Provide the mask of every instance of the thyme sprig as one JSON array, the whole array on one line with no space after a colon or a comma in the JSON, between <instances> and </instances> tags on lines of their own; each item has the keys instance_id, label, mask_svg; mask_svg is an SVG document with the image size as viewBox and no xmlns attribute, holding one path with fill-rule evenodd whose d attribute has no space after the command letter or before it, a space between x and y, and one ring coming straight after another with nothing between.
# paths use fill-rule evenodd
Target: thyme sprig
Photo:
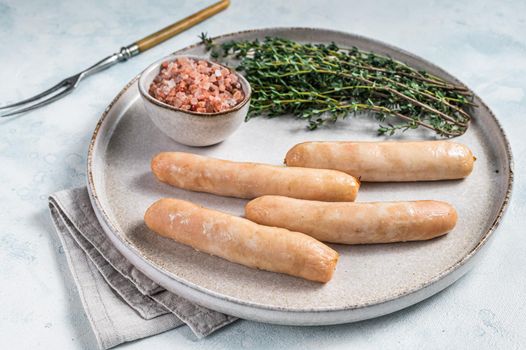
<instances>
[{"instance_id":1,"label":"thyme sprig","mask_svg":"<svg viewBox=\"0 0 526 350\"><path fill-rule=\"evenodd\" d=\"M359 113L368 112L380 121L379 134L392 135L397 132L423 127L433 130L439 135L448 137L461 135L465 132L471 119L469 111L474 106L471 93L464 87L455 85L427 72L418 70L391 58L353 48L345 49L333 44L304 44L281 38L269 37L262 41L230 41L218 46L203 32L201 39L207 50L217 59L235 58L237 65L236 69L242 72L250 83L253 91L250 109L247 120L260 114L271 118L291 114L307 121L309 130L315 129L324 124Z\"/></svg>"}]
</instances>

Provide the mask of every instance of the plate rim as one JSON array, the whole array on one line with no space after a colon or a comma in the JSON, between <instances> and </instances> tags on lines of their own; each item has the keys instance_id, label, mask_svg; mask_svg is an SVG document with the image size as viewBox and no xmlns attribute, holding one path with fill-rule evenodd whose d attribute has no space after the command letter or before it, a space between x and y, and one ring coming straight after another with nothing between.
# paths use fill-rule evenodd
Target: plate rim
<instances>
[{"instance_id":1,"label":"plate rim","mask_svg":"<svg viewBox=\"0 0 526 350\"><path fill-rule=\"evenodd\" d=\"M379 306L408 297L424 290L434 285L467 264L486 244L500 223L509 205L514 182L513 157L510 142L501 124L493 112L479 96L470 89L487 111L501 133L509 166L508 184L505 195L494 221L475 246L453 265L437 274L432 278L409 290L404 291L380 300L344 307L335 307L291 309L279 306L272 306L255 303L228 296L215 292L178 278L168 271L154 265L140 253L137 249L118 234L118 230L104 209L99 199L93 178L93 158L100 130L114 106L120 99L138 80L139 75L134 76L114 98L103 112L95 127L88 149L87 166L87 182L90 199L99 220L103 220L108 227L103 226L106 235L111 235L116 238L149 266L187 288L209 295L222 301L262 310L292 313L326 313L348 311ZM444 69L421 57L405 50L378 40L352 33L322 28L298 27L268 27L239 31L216 36L212 40L225 39L234 36L246 34L270 31L305 31L322 32L350 37L380 45L408 56L444 72L458 83L468 87ZM170 54L177 54L202 45L198 42L175 51ZM465 270L457 278L434 292L431 295L447 287L463 275L467 270Z\"/></svg>"}]
</instances>

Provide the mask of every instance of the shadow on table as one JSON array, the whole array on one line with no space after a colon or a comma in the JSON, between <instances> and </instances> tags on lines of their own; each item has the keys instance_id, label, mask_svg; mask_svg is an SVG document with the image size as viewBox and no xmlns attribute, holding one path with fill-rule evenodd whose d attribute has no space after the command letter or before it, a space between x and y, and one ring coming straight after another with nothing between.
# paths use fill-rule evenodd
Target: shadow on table
<instances>
[{"instance_id":1,"label":"shadow on table","mask_svg":"<svg viewBox=\"0 0 526 350\"><path fill-rule=\"evenodd\" d=\"M372 319L340 325L303 327L299 326L284 326L260 323L252 321L241 320L223 329L219 330L206 338L200 341L203 349L213 348L218 344L229 344L229 348L266 349L270 346L278 344L281 348L292 349L319 348L320 349L337 347L345 348L345 339L359 338L372 340L376 333L414 317L413 313L425 308L430 308L437 298L444 297L452 287L461 283L464 277L451 286L431 297L414 305L393 313ZM402 335L393 334L393 344L397 341L397 337ZM414 330L419 329L415 320Z\"/></svg>"}]
</instances>

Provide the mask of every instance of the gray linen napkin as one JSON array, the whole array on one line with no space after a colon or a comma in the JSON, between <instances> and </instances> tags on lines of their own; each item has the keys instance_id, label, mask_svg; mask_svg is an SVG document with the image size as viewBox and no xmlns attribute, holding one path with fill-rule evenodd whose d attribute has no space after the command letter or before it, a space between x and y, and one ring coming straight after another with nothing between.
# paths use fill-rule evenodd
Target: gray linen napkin
<instances>
[{"instance_id":1,"label":"gray linen napkin","mask_svg":"<svg viewBox=\"0 0 526 350\"><path fill-rule=\"evenodd\" d=\"M49 206L54 224L65 253L69 267L73 276L84 308L100 348L107 349L123 343L157 334L187 324L197 337L201 338L228 324L232 323L236 318L194 304L162 288L139 271L121 255L106 237L92 209L86 187L57 192L49 197Z\"/></svg>"}]
</instances>

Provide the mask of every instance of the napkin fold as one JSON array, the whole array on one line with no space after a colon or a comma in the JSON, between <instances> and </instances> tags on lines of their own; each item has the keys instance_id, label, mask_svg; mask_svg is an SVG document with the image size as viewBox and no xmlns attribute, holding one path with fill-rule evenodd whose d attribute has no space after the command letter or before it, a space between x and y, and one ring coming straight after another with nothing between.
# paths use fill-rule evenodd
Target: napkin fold
<instances>
[{"instance_id":1,"label":"napkin fold","mask_svg":"<svg viewBox=\"0 0 526 350\"><path fill-rule=\"evenodd\" d=\"M107 349L123 343L154 335L186 324L198 338L205 337L218 329L235 321L237 318L199 306L164 289L135 268L110 242L100 225L92 208L86 187L56 192L49 197L49 207L54 224L84 308L100 348Z\"/></svg>"}]
</instances>

